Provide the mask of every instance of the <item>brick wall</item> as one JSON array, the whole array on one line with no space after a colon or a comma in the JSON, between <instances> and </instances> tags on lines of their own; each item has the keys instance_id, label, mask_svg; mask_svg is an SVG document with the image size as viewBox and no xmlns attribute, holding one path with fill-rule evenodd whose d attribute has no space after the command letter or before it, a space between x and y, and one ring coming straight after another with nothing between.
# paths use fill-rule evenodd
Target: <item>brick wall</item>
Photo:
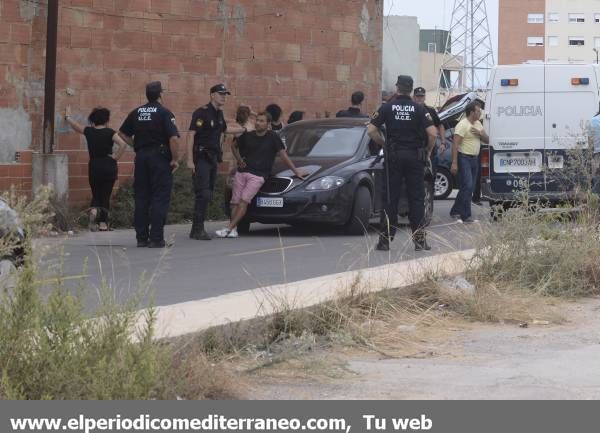
<instances>
[{"instance_id":1,"label":"brick wall","mask_svg":"<svg viewBox=\"0 0 600 433\"><path fill-rule=\"evenodd\" d=\"M161 80L167 91L163 102L175 113L180 131L186 131L192 110L208 102L208 89L215 83L224 82L232 92L225 109L226 117L232 119L238 104L249 104L257 111L272 102L281 104L286 118L292 110L304 110L309 118L332 114L348 105L349 95L358 88L366 93L365 109L372 111L380 102L381 50L383 0L60 0L57 87L57 111L62 112L66 103L71 105L75 116L83 121L94 106L107 106L112 112L111 126L116 129L130 110L144 102L144 84L152 80ZM24 107L32 119L32 149L39 149L41 138L41 116L43 105L43 55L45 28L45 1L39 6L37 0L2 0L0 10L0 101L3 107ZM89 195L85 140L70 130L57 115L57 150L70 155L70 197L73 204L85 202ZM119 167L121 180L131 175L133 155L128 155ZM0 164L0 178L5 167Z\"/></svg>"}]
</instances>

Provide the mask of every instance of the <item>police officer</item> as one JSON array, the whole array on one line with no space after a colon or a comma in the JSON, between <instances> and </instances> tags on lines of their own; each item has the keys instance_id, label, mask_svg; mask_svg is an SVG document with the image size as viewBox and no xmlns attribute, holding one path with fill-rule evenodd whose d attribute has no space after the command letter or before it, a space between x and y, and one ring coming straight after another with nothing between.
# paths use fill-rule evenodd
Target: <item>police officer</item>
<instances>
[{"instance_id":1,"label":"police officer","mask_svg":"<svg viewBox=\"0 0 600 433\"><path fill-rule=\"evenodd\" d=\"M397 81L397 94L388 102L384 104L373 114L368 129L368 136L381 146L385 146L386 186L385 209L382 213L381 224L381 233L377 247L378 250L389 251L389 241L395 236L397 221L397 206L401 193L401 184L405 182L409 204L409 217L412 233L412 238L417 251L431 249L426 241L424 226L424 168L434 144L435 137L437 133L430 116L423 107L415 103L411 98L413 87L413 79L409 76L400 75ZM380 133L380 128L385 125L387 136L387 143ZM424 145L426 134L428 138L428 146Z\"/></svg>"},{"instance_id":2,"label":"police officer","mask_svg":"<svg viewBox=\"0 0 600 433\"><path fill-rule=\"evenodd\" d=\"M133 110L128 116L121 127L119 133L123 139L133 144L135 153L134 184L135 207L134 220L138 247L162 248L166 246L164 238L164 229L171 197L171 193L173 180L172 173L178 166L177 150L179 145L179 134L176 126L174 114L162 105L162 85L158 80L146 85L146 94L148 103Z\"/></svg>"},{"instance_id":3,"label":"police officer","mask_svg":"<svg viewBox=\"0 0 600 433\"><path fill-rule=\"evenodd\" d=\"M207 209L214 191L217 175L218 162L222 162L222 139L224 133L240 134L246 130L241 127L234 127L229 129L224 117L222 108L225 103L226 96L231 94L226 88L224 84L217 84L210 89L210 102L194 111L189 128L187 156L187 164L194 172L193 181L194 185L195 201L193 220L189 238L199 240L211 240L210 236L206 231L204 225Z\"/></svg>"},{"instance_id":4,"label":"police officer","mask_svg":"<svg viewBox=\"0 0 600 433\"><path fill-rule=\"evenodd\" d=\"M422 87L414 88L413 97L414 102L424 107L431 117L433 124L437 129L438 135L440 138L440 142L441 150L444 151L445 145L444 139L445 135L445 128L438 115L436 110L425 103L426 95L426 90ZM439 151L436 139L436 143L432 152L431 160L434 177L437 170L438 160L438 153Z\"/></svg>"}]
</instances>

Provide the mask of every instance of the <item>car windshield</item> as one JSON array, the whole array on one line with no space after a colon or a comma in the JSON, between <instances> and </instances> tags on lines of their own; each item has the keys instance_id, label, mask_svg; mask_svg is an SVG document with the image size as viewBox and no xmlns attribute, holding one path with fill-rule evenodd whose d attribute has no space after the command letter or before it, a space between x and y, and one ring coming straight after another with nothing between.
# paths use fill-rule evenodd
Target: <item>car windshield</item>
<instances>
[{"instance_id":1,"label":"car windshield","mask_svg":"<svg viewBox=\"0 0 600 433\"><path fill-rule=\"evenodd\" d=\"M364 127L328 127L324 126L310 127L298 127L289 128L283 132L282 137L289 155L295 157L350 157L356 153L360 144L365 131Z\"/></svg>"}]
</instances>

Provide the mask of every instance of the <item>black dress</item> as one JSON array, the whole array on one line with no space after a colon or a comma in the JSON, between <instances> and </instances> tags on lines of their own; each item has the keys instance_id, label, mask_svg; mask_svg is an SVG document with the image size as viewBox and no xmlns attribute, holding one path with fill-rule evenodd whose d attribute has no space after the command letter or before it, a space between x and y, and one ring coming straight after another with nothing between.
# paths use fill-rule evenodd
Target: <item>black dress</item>
<instances>
[{"instance_id":1,"label":"black dress","mask_svg":"<svg viewBox=\"0 0 600 433\"><path fill-rule=\"evenodd\" d=\"M84 130L84 134L86 138L90 159L88 167L89 181L92 193L92 199L90 207L98 209L98 213L97 222L101 222L108 223L108 212L110 208L110 199L113 187L116 180L118 171L117 166L117 162L112 158L113 138L115 131L109 128L105 128L99 129L87 126Z\"/></svg>"}]
</instances>

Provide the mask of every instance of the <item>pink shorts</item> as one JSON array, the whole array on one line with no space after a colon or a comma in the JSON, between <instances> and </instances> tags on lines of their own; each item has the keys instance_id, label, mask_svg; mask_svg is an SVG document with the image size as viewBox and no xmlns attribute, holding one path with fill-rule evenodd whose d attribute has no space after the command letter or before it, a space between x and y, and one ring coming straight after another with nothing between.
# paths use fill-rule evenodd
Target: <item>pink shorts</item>
<instances>
[{"instance_id":1,"label":"pink shorts","mask_svg":"<svg viewBox=\"0 0 600 433\"><path fill-rule=\"evenodd\" d=\"M263 177L244 172L237 172L233 179L231 204L236 205L243 201L249 204L256 195L264 183L265 181Z\"/></svg>"}]
</instances>

